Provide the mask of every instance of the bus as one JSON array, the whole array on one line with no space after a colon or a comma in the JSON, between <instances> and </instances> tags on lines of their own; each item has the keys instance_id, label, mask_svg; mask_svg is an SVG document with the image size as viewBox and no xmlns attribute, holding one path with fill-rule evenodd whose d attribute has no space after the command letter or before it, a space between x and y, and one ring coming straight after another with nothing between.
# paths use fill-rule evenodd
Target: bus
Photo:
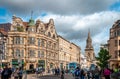
<instances>
[{"instance_id":1,"label":"bus","mask_svg":"<svg viewBox=\"0 0 120 79\"><path fill-rule=\"evenodd\" d=\"M96 65L95 64L91 64L90 67L89 71L90 69L90 71L93 70L94 72Z\"/></svg>"},{"instance_id":2,"label":"bus","mask_svg":"<svg viewBox=\"0 0 120 79\"><path fill-rule=\"evenodd\" d=\"M68 64L68 69L70 73L73 73L75 71L76 67L80 67L80 64L79 64L75 62L72 62Z\"/></svg>"}]
</instances>

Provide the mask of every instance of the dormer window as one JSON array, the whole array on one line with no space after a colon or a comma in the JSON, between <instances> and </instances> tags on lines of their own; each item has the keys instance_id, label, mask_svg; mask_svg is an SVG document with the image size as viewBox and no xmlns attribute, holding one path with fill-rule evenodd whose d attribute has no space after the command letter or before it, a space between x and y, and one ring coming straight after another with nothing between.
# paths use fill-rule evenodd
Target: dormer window
<instances>
[{"instance_id":1,"label":"dormer window","mask_svg":"<svg viewBox=\"0 0 120 79\"><path fill-rule=\"evenodd\" d=\"M14 27L14 31L17 31L17 27Z\"/></svg>"}]
</instances>

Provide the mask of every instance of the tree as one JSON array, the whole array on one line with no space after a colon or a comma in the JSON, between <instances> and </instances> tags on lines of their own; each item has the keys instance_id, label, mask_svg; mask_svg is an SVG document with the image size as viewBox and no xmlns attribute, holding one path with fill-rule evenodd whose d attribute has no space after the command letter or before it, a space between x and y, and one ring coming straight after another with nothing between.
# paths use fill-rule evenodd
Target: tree
<instances>
[{"instance_id":1,"label":"tree","mask_svg":"<svg viewBox=\"0 0 120 79\"><path fill-rule=\"evenodd\" d=\"M100 66L101 70L102 69L107 66L108 66L108 60L112 57L108 54L110 53L105 49L102 48L98 54L98 57L96 57L97 62L98 60L97 65Z\"/></svg>"}]
</instances>

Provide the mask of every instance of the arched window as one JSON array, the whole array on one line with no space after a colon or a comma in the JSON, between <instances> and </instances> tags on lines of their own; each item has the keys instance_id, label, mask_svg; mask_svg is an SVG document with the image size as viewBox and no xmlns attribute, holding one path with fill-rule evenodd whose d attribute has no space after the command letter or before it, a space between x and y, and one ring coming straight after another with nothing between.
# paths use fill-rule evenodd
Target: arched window
<instances>
[{"instance_id":1,"label":"arched window","mask_svg":"<svg viewBox=\"0 0 120 79\"><path fill-rule=\"evenodd\" d=\"M38 46L40 46L40 38L38 38Z\"/></svg>"},{"instance_id":2,"label":"arched window","mask_svg":"<svg viewBox=\"0 0 120 79\"><path fill-rule=\"evenodd\" d=\"M38 52L38 57L41 57L40 50Z\"/></svg>"},{"instance_id":3,"label":"arched window","mask_svg":"<svg viewBox=\"0 0 120 79\"><path fill-rule=\"evenodd\" d=\"M49 32L48 31L48 36L51 37L51 33Z\"/></svg>"},{"instance_id":4,"label":"arched window","mask_svg":"<svg viewBox=\"0 0 120 79\"><path fill-rule=\"evenodd\" d=\"M53 39L55 39L55 35L53 35Z\"/></svg>"},{"instance_id":5,"label":"arched window","mask_svg":"<svg viewBox=\"0 0 120 79\"><path fill-rule=\"evenodd\" d=\"M19 57L20 57L20 49L16 49L16 55L14 56Z\"/></svg>"}]
</instances>

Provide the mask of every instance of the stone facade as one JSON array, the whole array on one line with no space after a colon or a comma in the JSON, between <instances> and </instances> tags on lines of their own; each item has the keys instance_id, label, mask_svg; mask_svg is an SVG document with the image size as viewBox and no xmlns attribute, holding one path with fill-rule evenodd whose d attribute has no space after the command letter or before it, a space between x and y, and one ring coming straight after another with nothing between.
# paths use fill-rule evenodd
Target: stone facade
<instances>
[{"instance_id":1,"label":"stone facade","mask_svg":"<svg viewBox=\"0 0 120 79\"><path fill-rule=\"evenodd\" d=\"M8 55L6 46L7 42L7 32L4 31L4 28L1 28L0 31L0 68L2 66L3 68L4 64L5 66L7 62L8 63L7 59L8 59L7 55L7 53Z\"/></svg>"},{"instance_id":2,"label":"stone facade","mask_svg":"<svg viewBox=\"0 0 120 79\"><path fill-rule=\"evenodd\" d=\"M120 67L120 20L117 20L113 25L111 29L110 27L110 37L108 41L108 50L110 55L112 56L110 60L109 59L110 65L110 67L114 67L119 65Z\"/></svg>"},{"instance_id":3,"label":"stone facade","mask_svg":"<svg viewBox=\"0 0 120 79\"><path fill-rule=\"evenodd\" d=\"M90 31L88 34L88 39L87 37L86 43L85 54L87 61L87 65L89 68L91 64L96 64L94 63L95 59L94 49L92 45L92 40L90 35Z\"/></svg>"},{"instance_id":4,"label":"stone facade","mask_svg":"<svg viewBox=\"0 0 120 79\"><path fill-rule=\"evenodd\" d=\"M70 62L78 62L76 63L80 64L80 55L81 51L80 53L81 49L79 46L78 46L68 41L62 37L60 36L58 36L59 48L59 60L60 68L62 68L67 69Z\"/></svg>"},{"instance_id":5,"label":"stone facade","mask_svg":"<svg viewBox=\"0 0 120 79\"><path fill-rule=\"evenodd\" d=\"M23 22L21 18L14 16L13 15L13 19L11 27L9 32L8 33L8 37L7 46L9 54L8 53L10 65L13 67L16 66L22 66L27 69L30 69L38 67L42 67L46 69L48 69L53 68L53 67L58 65L58 45L57 36L54 25L53 19L50 19L48 23L44 23L38 19L35 24L34 21L32 18L28 21L30 22Z\"/></svg>"},{"instance_id":6,"label":"stone facade","mask_svg":"<svg viewBox=\"0 0 120 79\"><path fill-rule=\"evenodd\" d=\"M44 23L40 20L38 19L35 23L34 20L32 18L28 21L30 22L24 22L21 18L14 16L13 15L12 22L12 23L9 30L7 36L8 34L7 41L7 53L8 51L7 57L9 57L7 61L8 61L10 66L13 67L21 66L25 68L26 69L30 69L38 67L42 67L45 68L46 72L51 69L57 67L61 67L61 62L65 62L63 64L66 69L69 62L75 62L80 63L80 47L79 47L73 43L71 43L63 38L57 35L55 28L54 22L53 19L50 19L48 23Z\"/></svg>"}]
</instances>

